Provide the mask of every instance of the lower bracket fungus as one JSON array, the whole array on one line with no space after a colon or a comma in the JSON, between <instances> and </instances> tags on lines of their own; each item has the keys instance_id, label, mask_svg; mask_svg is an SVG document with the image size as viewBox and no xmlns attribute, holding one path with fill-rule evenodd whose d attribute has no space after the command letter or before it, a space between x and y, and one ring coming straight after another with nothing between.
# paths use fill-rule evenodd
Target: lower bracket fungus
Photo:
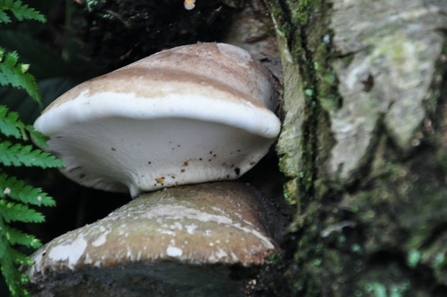
<instances>
[{"instance_id":1,"label":"lower bracket fungus","mask_svg":"<svg viewBox=\"0 0 447 297\"><path fill-rule=\"evenodd\" d=\"M27 272L31 282L30 290L33 296L65 296L69 297L100 296L183 296L205 297L212 296L244 296L242 290L244 280L253 276L252 272L253 268L264 263L266 257L279 249L263 226L263 207L259 202L253 189L241 183L233 182L218 182L172 188L144 194L112 213L104 219L65 234L55 239L37 251L33 256L35 263Z\"/></svg>"}]
</instances>

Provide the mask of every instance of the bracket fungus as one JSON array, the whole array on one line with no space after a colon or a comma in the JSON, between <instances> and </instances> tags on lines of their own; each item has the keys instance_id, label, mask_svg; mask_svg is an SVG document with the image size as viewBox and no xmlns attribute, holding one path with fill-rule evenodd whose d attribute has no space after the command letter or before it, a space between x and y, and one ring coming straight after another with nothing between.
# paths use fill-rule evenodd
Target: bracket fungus
<instances>
[{"instance_id":1,"label":"bracket fungus","mask_svg":"<svg viewBox=\"0 0 447 297\"><path fill-rule=\"evenodd\" d=\"M277 246L262 226L262 207L251 188L241 183L233 182L217 182L171 188L150 193L146 193L97 222L67 233L55 239L36 252L33 257L36 263L27 271L33 285L30 288L34 296L108 296L197 296L242 296L242 281L251 274L250 266L263 264L265 257L278 250Z\"/></svg>"},{"instance_id":2,"label":"bracket fungus","mask_svg":"<svg viewBox=\"0 0 447 297\"><path fill-rule=\"evenodd\" d=\"M172 186L220 180L236 179L256 164L268 151L280 131L280 121L271 110L275 108L276 94L267 71L244 50L228 44L216 43L202 43L178 47L160 52L110 73L85 82L65 93L48 106L34 124L36 130L49 137L49 149L63 160L67 166L61 171L69 178L85 186L111 191L130 192L133 198L140 193Z\"/></svg>"},{"instance_id":3,"label":"bracket fungus","mask_svg":"<svg viewBox=\"0 0 447 297\"><path fill-rule=\"evenodd\" d=\"M65 161L64 175L83 185L110 191L129 191L135 199L102 220L67 233L46 244L33 255L34 265L26 271L31 281L30 288L34 296L173 296L242 296L242 280L251 277L252 268L264 263L266 257L279 249L268 232L269 216L265 205L251 187L238 182L223 181L237 178L255 165L267 152L279 133L280 121L272 111L276 106L277 94L270 81L269 73L243 49L227 44L203 43L179 47L161 52L110 73L88 81L67 92L49 106L35 122L35 129L50 137L49 149Z\"/></svg>"}]
</instances>

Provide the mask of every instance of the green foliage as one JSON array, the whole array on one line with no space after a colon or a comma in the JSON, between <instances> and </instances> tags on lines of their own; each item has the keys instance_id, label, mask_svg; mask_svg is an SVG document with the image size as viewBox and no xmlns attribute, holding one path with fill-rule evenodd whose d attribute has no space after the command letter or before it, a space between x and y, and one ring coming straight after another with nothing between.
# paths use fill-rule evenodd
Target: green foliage
<instances>
[{"instance_id":1,"label":"green foliage","mask_svg":"<svg viewBox=\"0 0 447 297\"><path fill-rule=\"evenodd\" d=\"M28 280L27 276L17 268L20 266L25 267L33 264L31 258L18 250L20 246L28 248L38 248L41 244L38 239L13 227L13 223L39 223L44 221L44 216L32 207L51 206L55 204L53 199L39 189L28 185L23 181L7 173L7 167L15 167L34 166L42 168L61 167L63 163L50 154L35 148L29 142L31 138L38 146L45 147L46 139L30 126L23 123L16 112L9 111L7 107L0 105L0 234L0 270L13 297L30 296L23 286ZM14 51L8 52L0 46L0 86L9 86L23 90L40 105L40 96L36 82L33 76L27 72L30 65L19 63L18 53ZM11 19L8 13L13 15L19 21L28 19L44 22L45 18L38 12L24 4L19 0L0 0L0 23L10 23Z\"/></svg>"},{"instance_id":2,"label":"green foliage","mask_svg":"<svg viewBox=\"0 0 447 297\"><path fill-rule=\"evenodd\" d=\"M20 63L18 63L18 56L17 52L5 53L5 49L0 47L0 85L4 86L9 85L16 88L23 88L36 102L40 103L40 96L36 82L33 76L27 72L29 65Z\"/></svg>"},{"instance_id":3,"label":"green foliage","mask_svg":"<svg viewBox=\"0 0 447 297\"><path fill-rule=\"evenodd\" d=\"M9 141L0 142L0 163L6 166L17 166L17 167L22 165L27 166L37 166L43 168L52 167L56 167L60 164L58 160L52 156L47 153L37 149L33 149L33 145L23 145L19 143L13 143Z\"/></svg>"},{"instance_id":4,"label":"green foliage","mask_svg":"<svg viewBox=\"0 0 447 297\"><path fill-rule=\"evenodd\" d=\"M18 114L13 112L12 113L8 113L8 111L6 107L2 106L0 106L0 132L6 136L12 136L17 139L18 138L22 138L26 135L24 131L25 129L25 125L19 125L21 124L18 118Z\"/></svg>"},{"instance_id":5,"label":"green foliage","mask_svg":"<svg viewBox=\"0 0 447 297\"><path fill-rule=\"evenodd\" d=\"M39 223L44 221L44 216L31 206L54 206L54 200L39 189L28 185L23 181L4 172L0 168L0 269L10 290L12 296L29 296L22 286L27 280L26 276L17 269L18 265L26 266L33 263L28 257L13 248L18 245L30 248L36 248L40 246L40 241L33 236L20 231L10 226L11 223L19 222L26 223ZM49 154L19 141L28 140L32 137L40 146L45 144L44 137L19 120L17 113L8 111L6 107L0 105L0 163L3 167L12 166L18 167L23 166L35 166L43 168L63 166L62 162Z\"/></svg>"},{"instance_id":6,"label":"green foliage","mask_svg":"<svg viewBox=\"0 0 447 297\"><path fill-rule=\"evenodd\" d=\"M33 99L40 104L40 96L36 82L33 76L27 72L29 68L29 64L18 63L18 56L17 52L6 52L5 48L0 47L0 86L4 86L9 85L16 88L23 88L29 95ZM11 20L7 13L9 11L20 21L27 19L40 21L41 22L45 22L45 17L38 12L24 4L19 0L0 0L0 23L9 23Z\"/></svg>"},{"instance_id":7,"label":"green foliage","mask_svg":"<svg viewBox=\"0 0 447 297\"><path fill-rule=\"evenodd\" d=\"M19 0L0 0L0 23L8 23L12 21L6 12L10 11L14 16L17 20L22 21L27 19L30 20L36 20L41 22L45 22L45 18L40 13L24 4Z\"/></svg>"}]
</instances>

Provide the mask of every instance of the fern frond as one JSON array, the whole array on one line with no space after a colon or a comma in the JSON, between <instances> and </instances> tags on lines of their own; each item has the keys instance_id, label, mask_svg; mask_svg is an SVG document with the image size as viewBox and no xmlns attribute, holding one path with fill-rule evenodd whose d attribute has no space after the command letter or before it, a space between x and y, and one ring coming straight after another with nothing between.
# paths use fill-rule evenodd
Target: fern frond
<instances>
[{"instance_id":1,"label":"fern frond","mask_svg":"<svg viewBox=\"0 0 447 297\"><path fill-rule=\"evenodd\" d=\"M0 22L7 23L11 21L5 11L10 11L15 17L18 21L29 20L35 20L41 22L45 22L45 17L37 11L25 4L24 4L19 0L0 0L0 11L2 12L0 15Z\"/></svg>"},{"instance_id":2,"label":"fern frond","mask_svg":"<svg viewBox=\"0 0 447 297\"><path fill-rule=\"evenodd\" d=\"M0 270L5 279L5 281L8 287L12 297L19 297L30 296L28 292L21 286L29 281L28 280L27 276L22 273L17 269L16 270L15 265L32 265L30 258L17 251L12 248L10 243L7 239L8 237L6 233L7 228L2 216L2 212L0 212Z\"/></svg>"},{"instance_id":3,"label":"fern frond","mask_svg":"<svg viewBox=\"0 0 447 297\"><path fill-rule=\"evenodd\" d=\"M4 11L0 9L0 23L8 23L10 22L10 18L9 17Z\"/></svg>"},{"instance_id":4,"label":"fern frond","mask_svg":"<svg viewBox=\"0 0 447 297\"><path fill-rule=\"evenodd\" d=\"M22 139L26 140L27 137L25 133L25 125L19 119L18 113L9 111L6 106L0 105L0 132L6 136L11 136L17 139Z\"/></svg>"},{"instance_id":5,"label":"fern frond","mask_svg":"<svg viewBox=\"0 0 447 297\"><path fill-rule=\"evenodd\" d=\"M27 297L32 296L21 286L29 281L28 279L24 279L24 275L19 271L14 268L14 263L10 259L4 258L0 258L0 269L5 279L5 281L11 294L11 297Z\"/></svg>"},{"instance_id":6,"label":"fern frond","mask_svg":"<svg viewBox=\"0 0 447 297\"><path fill-rule=\"evenodd\" d=\"M0 259L2 273L7 272L4 274L6 282L7 283L11 293L11 297L19 297L30 296L28 292L21 286L29 282L29 278L18 270L10 267L14 267L15 265L22 266L29 266L33 264L33 261L27 256L11 247L11 245L7 243L5 246L5 255L7 255L7 258L1 256Z\"/></svg>"},{"instance_id":7,"label":"fern frond","mask_svg":"<svg viewBox=\"0 0 447 297\"><path fill-rule=\"evenodd\" d=\"M36 166L42 168L52 168L59 167L63 166L63 162L52 155L46 152L44 152L38 149L33 149L33 146L29 145L23 145L19 143L12 143L9 141L0 141L0 163L6 166Z\"/></svg>"},{"instance_id":8,"label":"fern frond","mask_svg":"<svg viewBox=\"0 0 447 297\"><path fill-rule=\"evenodd\" d=\"M0 173L0 198L8 197L13 200L27 204L39 206L54 206L55 204L54 200L45 193L39 188L35 188L27 184L23 181L11 176L9 176L3 173Z\"/></svg>"},{"instance_id":9,"label":"fern frond","mask_svg":"<svg viewBox=\"0 0 447 297\"><path fill-rule=\"evenodd\" d=\"M7 239L11 245L15 245L17 244L28 247L36 249L40 247L41 246L41 242L34 236L23 232L14 228L11 228L7 226L5 226L5 230L4 231Z\"/></svg>"},{"instance_id":10,"label":"fern frond","mask_svg":"<svg viewBox=\"0 0 447 297\"><path fill-rule=\"evenodd\" d=\"M32 265L34 262L30 257L21 252L20 252L15 249L11 247L11 249L9 253L14 263L19 265L22 266L22 265L27 266ZM27 279L27 277L25 276L20 279L23 280Z\"/></svg>"},{"instance_id":11,"label":"fern frond","mask_svg":"<svg viewBox=\"0 0 447 297\"><path fill-rule=\"evenodd\" d=\"M0 85L5 86L9 85L16 88L24 89L32 99L33 98L40 106L41 102L41 98L35 78L31 74L27 73L30 65L26 64L18 63L18 56L17 52L10 52L6 53L4 48L0 48Z\"/></svg>"},{"instance_id":12,"label":"fern frond","mask_svg":"<svg viewBox=\"0 0 447 297\"><path fill-rule=\"evenodd\" d=\"M33 236L11 227L8 223L15 222L33 223L44 221L44 216L28 206L52 206L56 203L40 189L27 185L23 181L0 172L0 271L4 278L12 297L22 297L31 295L22 286L29 281L28 277L17 268L20 265L25 267L33 264L32 258L15 249L14 246L23 246L31 248L38 248L41 244L39 240ZM34 149L31 145L25 145L18 141L29 141L29 136L43 148L46 142L45 138L31 127L20 121L17 113L8 111L6 107L0 105L0 165L21 167L26 166L35 166L43 168L54 167L61 167L64 163L51 155L38 149ZM0 48L0 86L10 86L24 90L36 102L41 106L41 99L35 79L28 71L29 65L20 63L17 52L6 52L4 48ZM19 21L30 20L45 22L44 16L19 0L0 0L0 24L11 22L11 14Z\"/></svg>"},{"instance_id":13,"label":"fern frond","mask_svg":"<svg viewBox=\"0 0 447 297\"><path fill-rule=\"evenodd\" d=\"M39 147L44 149L48 147L47 142L49 138L45 136L39 132L35 130L34 126L30 125L27 125L25 128L28 132L31 137L32 141Z\"/></svg>"},{"instance_id":14,"label":"fern frond","mask_svg":"<svg viewBox=\"0 0 447 297\"><path fill-rule=\"evenodd\" d=\"M35 210L30 208L24 204L18 203L9 202L5 200L0 200L0 212L3 218L6 223L14 222L35 223L39 223L44 222L44 216L40 213Z\"/></svg>"}]
</instances>

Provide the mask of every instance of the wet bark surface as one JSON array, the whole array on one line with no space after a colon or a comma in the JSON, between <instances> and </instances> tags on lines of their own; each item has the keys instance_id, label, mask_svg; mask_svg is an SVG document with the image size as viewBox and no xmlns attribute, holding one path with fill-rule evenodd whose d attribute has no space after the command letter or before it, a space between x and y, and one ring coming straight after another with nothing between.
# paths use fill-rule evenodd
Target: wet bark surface
<instances>
[{"instance_id":1,"label":"wet bark surface","mask_svg":"<svg viewBox=\"0 0 447 297\"><path fill-rule=\"evenodd\" d=\"M276 258L251 289L251 296L278 296L282 294L295 296L447 296L446 269L447 212L446 111L446 53L447 3L442 1L403 0L397 1L351 1L345 0L323 1L266 1L276 26L284 73L284 99L285 121L277 149L281 157L281 169L290 179L285 188L285 195L289 203L295 205L296 211L288 239L284 244L284 253Z\"/></svg>"}]
</instances>

